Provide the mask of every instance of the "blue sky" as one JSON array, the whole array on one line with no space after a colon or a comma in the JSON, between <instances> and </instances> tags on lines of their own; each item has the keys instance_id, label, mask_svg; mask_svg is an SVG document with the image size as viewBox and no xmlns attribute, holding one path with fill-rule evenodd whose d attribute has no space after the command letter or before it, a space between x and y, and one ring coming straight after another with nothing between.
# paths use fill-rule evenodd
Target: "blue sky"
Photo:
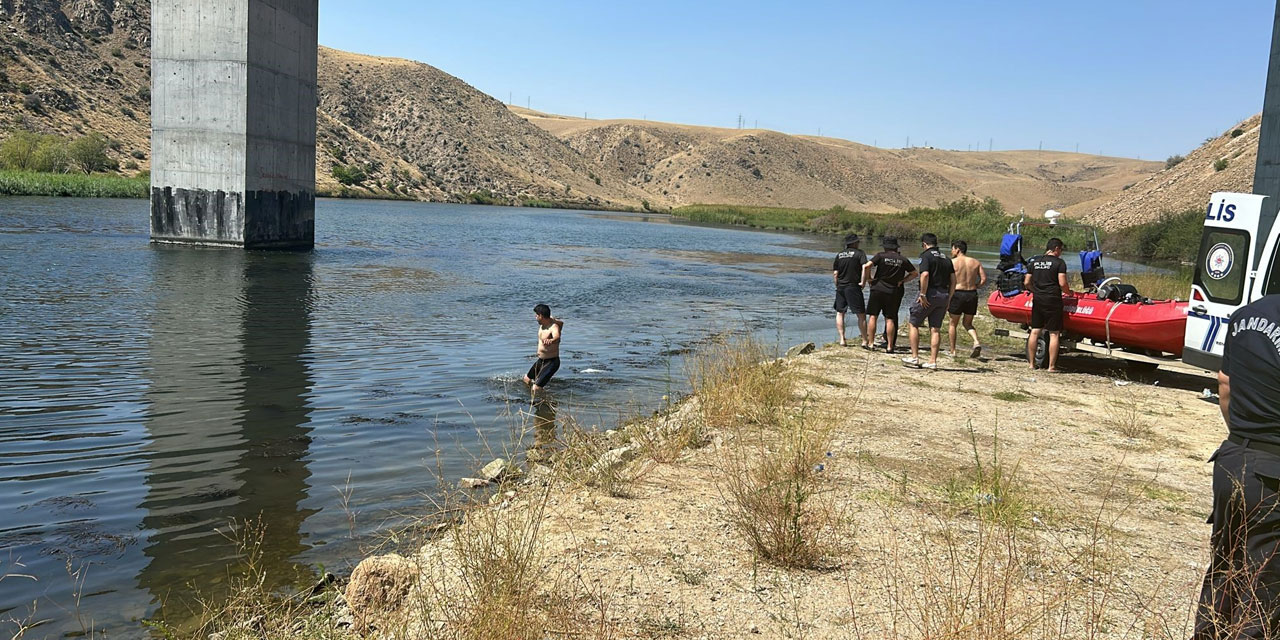
<instances>
[{"instance_id":1,"label":"blue sky","mask_svg":"<svg viewBox=\"0 0 1280 640\"><path fill-rule=\"evenodd\" d=\"M320 44L350 51L414 59L436 66L497 98L549 112L603 118L628 117L734 128L740 113L748 124L796 134L823 134L886 147L924 145L963 150L992 142L996 150L1045 148L1157 159L1188 151L1261 108L1275 3L1269 0L1012 2L951 1L753 2L527 2L392 0L363 3L320 0Z\"/></svg>"}]
</instances>

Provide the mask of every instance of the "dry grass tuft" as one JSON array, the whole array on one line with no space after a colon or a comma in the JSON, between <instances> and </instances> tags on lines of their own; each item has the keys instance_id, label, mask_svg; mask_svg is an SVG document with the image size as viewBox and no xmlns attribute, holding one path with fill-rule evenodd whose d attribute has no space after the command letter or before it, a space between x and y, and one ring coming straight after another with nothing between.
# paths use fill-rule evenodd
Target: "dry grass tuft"
<instances>
[{"instance_id":1,"label":"dry grass tuft","mask_svg":"<svg viewBox=\"0 0 1280 640\"><path fill-rule=\"evenodd\" d=\"M602 592L590 590L581 576L573 572L553 570L543 550L549 498L557 489L550 483L509 504L499 506L475 505L467 509L464 523L447 531L437 544L424 549L421 558L424 579L409 601L410 619L402 637L474 640L493 638L538 639L566 634L608 638L614 633L607 616L607 600Z\"/></svg>"},{"instance_id":2,"label":"dry grass tuft","mask_svg":"<svg viewBox=\"0 0 1280 640\"><path fill-rule=\"evenodd\" d=\"M645 459L639 459L640 446L631 440L632 430L614 432L610 434L594 429L581 427L569 419L561 424L563 445L552 460L553 476L571 486L595 488L610 496L622 498L634 497L638 483L650 469L651 463Z\"/></svg>"},{"instance_id":3,"label":"dry grass tuft","mask_svg":"<svg viewBox=\"0 0 1280 640\"><path fill-rule=\"evenodd\" d=\"M825 474L825 467L831 444L830 429L807 424L803 415L786 419L773 431L740 429L724 451L724 473L720 482L721 490L728 500L729 520L762 559L787 567L816 568L830 560L835 549L842 521Z\"/></svg>"},{"instance_id":4,"label":"dry grass tuft","mask_svg":"<svg viewBox=\"0 0 1280 640\"><path fill-rule=\"evenodd\" d=\"M793 373L757 338L748 333L740 334L718 334L687 361L688 375L692 391L697 399L699 416L707 429L728 429L748 425L776 425L791 404L795 382Z\"/></svg>"},{"instance_id":5,"label":"dry grass tuft","mask_svg":"<svg viewBox=\"0 0 1280 640\"><path fill-rule=\"evenodd\" d=\"M981 519L1013 527L1029 523L1034 507L1029 491L1019 474L1019 462L1010 463L1002 456L998 428L992 433L989 456L985 459L979 444L978 435L970 419L966 424L974 464L972 468L948 481L944 488L948 500L955 506L965 511L976 513Z\"/></svg>"},{"instance_id":6,"label":"dry grass tuft","mask_svg":"<svg viewBox=\"0 0 1280 640\"><path fill-rule=\"evenodd\" d=\"M1146 407L1148 399L1146 394L1138 387L1132 386L1118 387L1102 399L1110 424L1123 436L1136 439L1150 439L1154 434L1149 413Z\"/></svg>"},{"instance_id":7,"label":"dry grass tuft","mask_svg":"<svg viewBox=\"0 0 1280 640\"><path fill-rule=\"evenodd\" d=\"M222 533L234 543L239 551L240 563L229 569L226 597L197 597L193 630L184 625L172 625L161 620L148 621L147 625L155 633L163 637L219 638L223 640L256 640L262 638L286 638L299 637L318 640L336 640L353 637L348 630L334 623L341 613L336 590L282 594L267 587L269 577L263 561L264 543L269 531L259 519L231 523Z\"/></svg>"},{"instance_id":8,"label":"dry grass tuft","mask_svg":"<svg viewBox=\"0 0 1280 640\"><path fill-rule=\"evenodd\" d=\"M704 426L722 431L728 436L720 449L723 470L718 485L727 502L729 522L742 534L758 557L785 567L819 567L832 558L841 519L824 473L831 446L834 422L813 418L794 397L795 378L784 363L770 358L760 342L749 334L738 336L720 336L689 360L690 379L698 404L697 416Z\"/></svg>"}]
</instances>

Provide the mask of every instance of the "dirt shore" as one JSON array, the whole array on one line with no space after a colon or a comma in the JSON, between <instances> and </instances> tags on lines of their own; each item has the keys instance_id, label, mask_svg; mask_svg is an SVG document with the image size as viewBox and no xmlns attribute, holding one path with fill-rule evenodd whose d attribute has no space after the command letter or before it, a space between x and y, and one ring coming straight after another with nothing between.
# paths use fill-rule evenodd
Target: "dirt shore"
<instances>
[{"instance_id":1,"label":"dirt shore","mask_svg":"<svg viewBox=\"0 0 1280 640\"><path fill-rule=\"evenodd\" d=\"M1029 370L1020 356L1020 343L989 344L984 359L942 358L938 372L906 368L897 356L829 345L782 364L794 380L796 410L832 422L829 450L819 468L823 498L839 520L820 567L783 567L761 558L732 523L732 496L725 490L741 434L711 430L703 443L661 462L644 456L630 463L624 486L609 489L561 482L539 509L540 575L572 576L575 591L592 594L596 636L722 638L753 636L831 638L966 637L1186 638L1207 556L1210 467L1205 461L1226 433L1216 404L1200 397L1213 380L1164 370L1135 377L1115 361L1087 356L1063 356L1061 375ZM646 427L670 430L670 423L696 419L696 397ZM527 484L498 508L521 512L539 492Z\"/></svg>"}]
</instances>

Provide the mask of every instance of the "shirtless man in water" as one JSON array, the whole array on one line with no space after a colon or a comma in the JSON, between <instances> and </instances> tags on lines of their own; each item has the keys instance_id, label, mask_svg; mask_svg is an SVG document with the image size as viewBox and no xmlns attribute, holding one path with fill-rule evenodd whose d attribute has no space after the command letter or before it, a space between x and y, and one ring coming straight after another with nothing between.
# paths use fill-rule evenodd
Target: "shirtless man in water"
<instances>
[{"instance_id":1,"label":"shirtless man in water","mask_svg":"<svg viewBox=\"0 0 1280 640\"><path fill-rule=\"evenodd\" d=\"M963 327L973 339L974 345L969 357L976 358L981 355L982 346L973 325L973 321L978 307L979 289L986 284L987 278L982 264L976 259L967 256L967 242L961 240L953 241L951 252L956 288L949 305L950 321L949 331L950 355L955 357L957 345L957 328L963 320Z\"/></svg>"},{"instance_id":2,"label":"shirtless man in water","mask_svg":"<svg viewBox=\"0 0 1280 640\"><path fill-rule=\"evenodd\" d=\"M559 348L564 321L552 317L549 307L544 304L539 304L534 307L535 317L539 325L537 353L537 360L523 378L524 383L532 385L532 391L536 393L543 389L560 367Z\"/></svg>"}]
</instances>

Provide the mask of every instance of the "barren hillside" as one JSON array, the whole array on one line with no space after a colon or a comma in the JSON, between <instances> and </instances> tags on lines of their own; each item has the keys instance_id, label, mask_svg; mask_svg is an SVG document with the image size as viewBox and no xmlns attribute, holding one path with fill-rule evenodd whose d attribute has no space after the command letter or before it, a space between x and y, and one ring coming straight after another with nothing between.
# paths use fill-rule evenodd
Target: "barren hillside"
<instances>
[{"instance_id":1,"label":"barren hillside","mask_svg":"<svg viewBox=\"0 0 1280 640\"><path fill-rule=\"evenodd\" d=\"M395 158L402 166L392 174L398 190L430 199L466 199L471 193L491 194L502 199L523 198L581 202L585 204L638 204L643 196L604 176L596 180L595 166L549 134L509 112L503 104L450 75L428 65L407 60L359 55L321 47L319 53L319 105L324 134L318 141L318 182L332 180L334 163L368 162L360 154L376 150Z\"/></svg>"},{"instance_id":2,"label":"barren hillside","mask_svg":"<svg viewBox=\"0 0 1280 640\"><path fill-rule=\"evenodd\" d=\"M996 197L1012 210L1023 206L1032 211L1065 206L1119 191L1123 186L1146 177L1159 168L1159 163L1053 151L956 152L925 148L887 150L838 139L788 135L772 131L727 129L634 120L588 120L510 107L514 111L563 140L615 176L651 193L653 201L670 206L694 203L721 203L824 208L838 204L856 210L895 211L968 195Z\"/></svg>"},{"instance_id":3,"label":"barren hillside","mask_svg":"<svg viewBox=\"0 0 1280 640\"><path fill-rule=\"evenodd\" d=\"M150 68L150 4L145 2L114 2L110 0L0 0L0 138L10 130L23 128L69 136L99 131L113 141L111 154L122 164L133 162L145 169L149 155Z\"/></svg>"},{"instance_id":4,"label":"barren hillside","mask_svg":"<svg viewBox=\"0 0 1280 640\"><path fill-rule=\"evenodd\" d=\"M1109 229L1116 229L1152 221L1163 215L1203 208L1214 191L1251 192L1255 167L1261 115L1255 115L1209 140L1186 156L1181 162L1143 179L1120 192L1075 205L1067 212Z\"/></svg>"}]
</instances>

